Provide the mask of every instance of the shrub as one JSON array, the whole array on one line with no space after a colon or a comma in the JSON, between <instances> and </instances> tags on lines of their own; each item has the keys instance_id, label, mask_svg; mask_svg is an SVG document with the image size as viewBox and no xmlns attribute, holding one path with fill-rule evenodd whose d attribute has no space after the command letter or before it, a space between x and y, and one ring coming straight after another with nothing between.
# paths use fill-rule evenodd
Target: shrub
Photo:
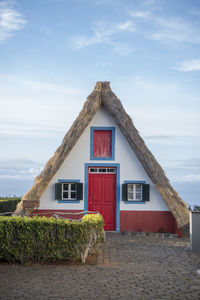
<instances>
[{"instance_id":1,"label":"shrub","mask_svg":"<svg viewBox=\"0 0 200 300\"><path fill-rule=\"evenodd\" d=\"M1 196L0 201L0 213L9 212L14 212L18 203L21 201L21 198L16 197L12 197L8 198L10 197L2 198Z\"/></svg>"},{"instance_id":2,"label":"shrub","mask_svg":"<svg viewBox=\"0 0 200 300\"><path fill-rule=\"evenodd\" d=\"M70 259L76 259L81 258L81 261L84 263L88 255L102 236L103 230L103 218L99 215L95 216L93 215L89 215L84 217L81 222L64 220L58 220L53 218L39 217L27 218L29 217L0 217L0 260L12 262L18 261L22 263L35 262L42 262L47 260Z\"/></svg>"}]
</instances>

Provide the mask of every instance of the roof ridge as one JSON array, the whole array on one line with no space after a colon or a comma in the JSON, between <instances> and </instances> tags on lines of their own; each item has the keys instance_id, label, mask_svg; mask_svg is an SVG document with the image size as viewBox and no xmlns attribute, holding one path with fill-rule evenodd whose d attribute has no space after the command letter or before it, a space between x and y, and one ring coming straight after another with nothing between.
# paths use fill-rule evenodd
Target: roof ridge
<instances>
[{"instance_id":1,"label":"roof ridge","mask_svg":"<svg viewBox=\"0 0 200 300\"><path fill-rule=\"evenodd\" d=\"M110 82L108 81L97 81L95 86L94 90L100 91L105 90L111 90L110 86Z\"/></svg>"}]
</instances>

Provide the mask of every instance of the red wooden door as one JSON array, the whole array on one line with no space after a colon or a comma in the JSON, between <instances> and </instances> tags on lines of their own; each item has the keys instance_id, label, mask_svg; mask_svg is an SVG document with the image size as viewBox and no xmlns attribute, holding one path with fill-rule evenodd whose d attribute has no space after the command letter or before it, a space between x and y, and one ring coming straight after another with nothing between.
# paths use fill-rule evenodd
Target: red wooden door
<instances>
[{"instance_id":1,"label":"red wooden door","mask_svg":"<svg viewBox=\"0 0 200 300\"><path fill-rule=\"evenodd\" d=\"M105 225L104 226L104 230L110 230L108 231L116 230L116 168L89 168L89 172L88 199L88 211L97 211L103 216Z\"/></svg>"}]
</instances>

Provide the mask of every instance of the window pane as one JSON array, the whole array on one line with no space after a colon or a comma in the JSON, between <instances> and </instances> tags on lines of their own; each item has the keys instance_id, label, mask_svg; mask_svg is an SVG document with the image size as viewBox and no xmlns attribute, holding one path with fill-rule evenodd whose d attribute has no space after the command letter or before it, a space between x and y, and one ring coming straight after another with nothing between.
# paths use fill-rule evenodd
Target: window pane
<instances>
[{"instance_id":1,"label":"window pane","mask_svg":"<svg viewBox=\"0 0 200 300\"><path fill-rule=\"evenodd\" d=\"M133 184L128 184L128 191L133 191Z\"/></svg>"},{"instance_id":2,"label":"window pane","mask_svg":"<svg viewBox=\"0 0 200 300\"><path fill-rule=\"evenodd\" d=\"M133 193L129 192L128 193L128 200L133 200Z\"/></svg>"},{"instance_id":3,"label":"window pane","mask_svg":"<svg viewBox=\"0 0 200 300\"><path fill-rule=\"evenodd\" d=\"M68 192L63 192L63 199L68 199Z\"/></svg>"},{"instance_id":4,"label":"window pane","mask_svg":"<svg viewBox=\"0 0 200 300\"><path fill-rule=\"evenodd\" d=\"M136 193L136 199L139 200L141 199L141 193Z\"/></svg>"},{"instance_id":5,"label":"window pane","mask_svg":"<svg viewBox=\"0 0 200 300\"><path fill-rule=\"evenodd\" d=\"M90 168L90 173L94 173L95 171L95 173L99 170L96 168Z\"/></svg>"},{"instance_id":6,"label":"window pane","mask_svg":"<svg viewBox=\"0 0 200 300\"><path fill-rule=\"evenodd\" d=\"M71 199L76 199L76 192L71 192Z\"/></svg>"},{"instance_id":7,"label":"window pane","mask_svg":"<svg viewBox=\"0 0 200 300\"><path fill-rule=\"evenodd\" d=\"M106 169L105 168L101 168L100 167L99 172L106 173Z\"/></svg>"},{"instance_id":8,"label":"window pane","mask_svg":"<svg viewBox=\"0 0 200 300\"><path fill-rule=\"evenodd\" d=\"M141 184L137 184L135 185L136 187L136 191L140 191L141 189Z\"/></svg>"},{"instance_id":9,"label":"window pane","mask_svg":"<svg viewBox=\"0 0 200 300\"><path fill-rule=\"evenodd\" d=\"M76 190L76 184L71 184L71 190L74 190L72 191Z\"/></svg>"},{"instance_id":10,"label":"window pane","mask_svg":"<svg viewBox=\"0 0 200 300\"><path fill-rule=\"evenodd\" d=\"M108 173L115 173L115 169L109 168L107 170Z\"/></svg>"},{"instance_id":11,"label":"window pane","mask_svg":"<svg viewBox=\"0 0 200 300\"><path fill-rule=\"evenodd\" d=\"M67 191L68 189L68 184L63 184L63 190Z\"/></svg>"}]
</instances>

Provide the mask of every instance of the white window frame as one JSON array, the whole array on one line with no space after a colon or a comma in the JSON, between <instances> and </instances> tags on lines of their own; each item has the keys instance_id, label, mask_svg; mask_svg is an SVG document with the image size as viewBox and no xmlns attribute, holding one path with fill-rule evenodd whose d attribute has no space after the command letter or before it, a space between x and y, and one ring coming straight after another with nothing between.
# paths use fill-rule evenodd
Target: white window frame
<instances>
[{"instance_id":1,"label":"white window frame","mask_svg":"<svg viewBox=\"0 0 200 300\"><path fill-rule=\"evenodd\" d=\"M75 182L63 182L62 185L62 200L77 200L77 183ZM75 185L76 187L76 189L74 190L71 189L71 185ZM68 190L65 190L64 187L65 184L69 185L68 186ZM67 192L68 192L68 198L64 197L64 193ZM71 193L75 193L76 197L74 198L71 197Z\"/></svg>"},{"instance_id":2,"label":"white window frame","mask_svg":"<svg viewBox=\"0 0 200 300\"><path fill-rule=\"evenodd\" d=\"M143 196L142 198L143 193L142 184L140 183L128 183L127 186L127 201L131 201L140 202L144 200L142 200ZM139 192L136 190L137 186L140 186L140 188ZM132 190L129 190L129 186L132 186ZM136 195L139 194L140 196L138 199ZM129 196L132 194L132 197Z\"/></svg>"},{"instance_id":3,"label":"white window frame","mask_svg":"<svg viewBox=\"0 0 200 300\"><path fill-rule=\"evenodd\" d=\"M89 168L89 173L95 174L93 173L99 173L103 174L105 173L112 174L116 174L116 168L112 167L114 168L110 167L108 168L106 167L93 167Z\"/></svg>"}]
</instances>

